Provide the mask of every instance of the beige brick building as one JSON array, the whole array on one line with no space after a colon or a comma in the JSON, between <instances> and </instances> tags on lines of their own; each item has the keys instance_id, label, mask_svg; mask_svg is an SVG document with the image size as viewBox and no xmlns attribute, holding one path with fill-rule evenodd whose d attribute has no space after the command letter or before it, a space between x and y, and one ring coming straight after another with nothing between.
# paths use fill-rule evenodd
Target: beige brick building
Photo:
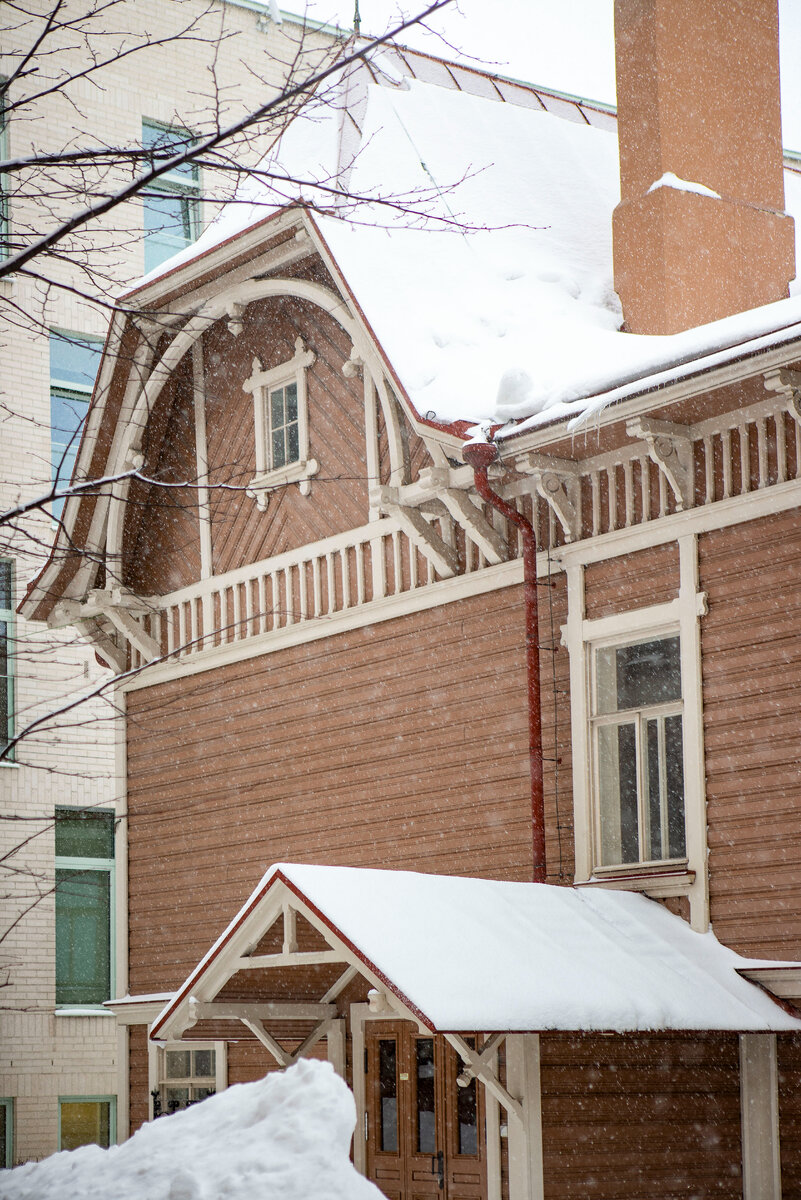
<instances>
[{"instance_id":1,"label":"beige brick building","mask_svg":"<svg viewBox=\"0 0 801 1200\"><path fill-rule=\"evenodd\" d=\"M45 722L0 762L1 918L0 1031L0 1167L42 1157L85 1141L112 1141L127 1134L126 1081L114 1018L100 1007L103 1000L126 993L125 808L120 757L115 765L115 708L111 693ZM137 147L174 130L203 134L222 116L227 122L269 100L300 50L305 68L320 45L332 45L328 30L304 35L296 20L272 21L269 5L246 0L126 0L93 21L93 0L70 0L68 11L88 38L64 31L44 40L33 75L23 75L8 88L3 158L92 146ZM47 286L31 275L17 274L0 283L0 437L2 510L47 492L58 460L66 473L77 445L68 441L86 406L99 347L108 323L108 307L91 302L96 291L107 297L198 233L230 182L201 169L175 175L160 201L132 200L86 228L76 263L49 260L45 274L62 286ZM108 675L73 631L53 632L12 615L28 582L41 566L55 527L50 510L36 514L0 545L1 618L9 650L8 714L0 734L0 748L37 718L70 703L81 690L93 691ZM69 202L32 193L10 196L5 250L26 233L47 231ZM11 80L53 6L38 0L40 18L5 20L0 77ZM104 933L107 959L81 973L82 939ZM126 179L126 168L117 166L95 184L99 190ZM84 76L91 47L110 63ZM56 847L56 809L64 819L63 843ZM125 55L124 50L147 39L160 44ZM105 851L89 843L115 830ZM178 228L159 226L165 212L176 219ZM52 81L71 80L51 92ZM44 90L39 100L18 104Z\"/></svg>"}]
</instances>

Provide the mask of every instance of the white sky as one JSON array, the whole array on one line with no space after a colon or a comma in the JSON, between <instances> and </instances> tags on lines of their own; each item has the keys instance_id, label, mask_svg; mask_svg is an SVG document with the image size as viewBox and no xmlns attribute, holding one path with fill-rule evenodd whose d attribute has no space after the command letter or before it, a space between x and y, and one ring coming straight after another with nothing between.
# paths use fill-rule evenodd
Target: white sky
<instances>
[{"instance_id":1,"label":"white sky","mask_svg":"<svg viewBox=\"0 0 801 1200\"><path fill-rule=\"evenodd\" d=\"M408 43L450 58L473 56L481 65L488 65L503 74L584 97L613 103L615 98L613 34L613 0L454 0L430 22L442 38L420 30L409 31L403 36ZM784 146L801 151L801 74L796 67L801 57L801 4L796 0L779 0L782 71ZM363 33L381 32L402 11L414 11L410 0L359 0ZM317 19L352 27L355 0L307 0L307 12ZM286 11L297 11L300 6L285 0Z\"/></svg>"}]
</instances>

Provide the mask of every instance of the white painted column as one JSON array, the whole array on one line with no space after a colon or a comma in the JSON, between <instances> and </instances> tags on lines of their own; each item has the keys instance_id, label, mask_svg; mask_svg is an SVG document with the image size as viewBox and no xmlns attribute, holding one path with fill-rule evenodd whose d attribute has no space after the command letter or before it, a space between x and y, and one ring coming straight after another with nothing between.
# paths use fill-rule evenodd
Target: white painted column
<instances>
[{"instance_id":1,"label":"white painted column","mask_svg":"<svg viewBox=\"0 0 801 1200\"><path fill-rule=\"evenodd\" d=\"M487 1177L487 1200L501 1200L502 1192L501 1148L500 1140L501 1110L498 1100L488 1089L484 1088L485 1126ZM491 1069L497 1073L497 1054L492 1056ZM478 1086L484 1087L479 1081Z\"/></svg>"},{"instance_id":2,"label":"white painted column","mask_svg":"<svg viewBox=\"0 0 801 1200\"><path fill-rule=\"evenodd\" d=\"M197 505L200 542L201 578L206 579L212 577L212 552L210 502L208 483L208 456L205 405L205 381L202 340L197 338L192 347L193 391L195 432L197 486Z\"/></svg>"},{"instance_id":3,"label":"white painted column","mask_svg":"<svg viewBox=\"0 0 801 1200\"><path fill-rule=\"evenodd\" d=\"M706 932L709 927L709 902L705 776L701 643L700 619L706 612L706 595L699 592L698 547L696 533L688 533L678 537L680 572L679 607L683 718L685 815L688 864L696 873L689 894L691 927L698 932Z\"/></svg>"},{"instance_id":4,"label":"white painted column","mask_svg":"<svg viewBox=\"0 0 801 1200\"><path fill-rule=\"evenodd\" d=\"M780 1168L777 1045L775 1034L741 1034L739 1040L740 1062L740 1096L742 1141L743 1200L781 1200L782 1193Z\"/></svg>"},{"instance_id":5,"label":"white painted column","mask_svg":"<svg viewBox=\"0 0 801 1200\"><path fill-rule=\"evenodd\" d=\"M544 1192L542 1150L541 1095L540 1084L540 1044L538 1034L519 1034L506 1037L506 1086L511 1096L523 1105L523 1124L511 1113L508 1118L509 1200L543 1200Z\"/></svg>"},{"instance_id":6,"label":"white painted column","mask_svg":"<svg viewBox=\"0 0 801 1200\"><path fill-rule=\"evenodd\" d=\"M326 1037L328 1061L332 1064L337 1074L344 1079L346 1072L345 1022L343 1018L332 1020Z\"/></svg>"}]
</instances>

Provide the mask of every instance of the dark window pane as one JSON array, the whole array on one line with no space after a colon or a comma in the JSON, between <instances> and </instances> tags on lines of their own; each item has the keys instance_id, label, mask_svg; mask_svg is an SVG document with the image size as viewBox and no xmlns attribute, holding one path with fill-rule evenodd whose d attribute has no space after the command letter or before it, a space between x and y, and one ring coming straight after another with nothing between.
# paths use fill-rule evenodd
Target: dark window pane
<instances>
[{"instance_id":1,"label":"dark window pane","mask_svg":"<svg viewBox=\"0 0 801 1200\"><path fill-rule=\"evenodd\" d=\"M215 1075L215 1052L210 1049L194 1050L194 1062L193 1075L197 1077L207 1077Z\"/></svg>"},{"instance_id":2,"label":"dark window pane","mask_svg":"<svg viewBox=\"0 0 801 1200\"><path fill-rule=\"evenodd\" d=\"M276 468L284 466L286 462L286 458L284 446L284 431L282 427L281 429L273 430L271 438L272 450L272 456L271 467Z\"/></svg>"},{"instance_id":3,"label":"dark window pane","mask_svg":"<svg viewBox=\"0 0 801 1200\"><path fill-rule=\"evenodd\" d=\"M417 1149L419 1153L432 1154L436 1152L435 1108L435 1089L434 1044L433 1039L416 1039L416 1097L417 1119Z\"/></svg>"},{"instance_id":4,"label":"dark window pane","mask_svg":"<svg viewBox=\"0 0 801 1200\"><path fill-rule=\"evenodd\" d=\"M458 1154L473 1155L478 1154L477 1105L477 1087L475 1078L471 1080L467 1087L457 1087Z\"/></svg>"},{"instance_id":5,"label":"dark window pane","mask_svg":"<svg viewBox=\"0 0 801 1200\"><path fill-rule=\"evenodd\" d=\"M598 731L598 743L601 833L601 856L604 866L639 861L639 830L637 800L636 736L634 722L621 725L602 725Z\"/></svg>"},{"instance_id":6,"label":"dark window pane","mask_svg":"<svg viewBox=\"0 0 801 1200\"><path fill-rule=\"evenodd\" d=\"M384 1151L397 1152L398 1148L397 1078L396 1062L397 1054L395 1040L380 1040L378 1044L379 1052L379 1098L380 1148Z\"/></svg>"},{"instance_id":7,"label":"dark window pane","mask_svg":"<svg viewBox=\"0 0 801 1200\"><path fill-rule=\"evenodd\" d=\"M55 852L57 856L79 858L110 859L114 858L114 814L103 811L56 808L55 817Z\"/></svg>"},{"instance_id":8,"label":"dark window pane","mask_svg":"<svg viewBox=\"0 0 801 1200\"><path fill-rule=\"evenodd\" d=\"M679 637L644 642L624 647L609 647L597 651L597 711L601 714L664 703L680 699L681 689Z\"/></svg>"},{"instance_id":9,"label":"dark window pane","mask_svg":"<svg viewBox=\"0 0 801 1200\"><path fill-rule=\"evenodd\" d=\"M685 857L686 853L683 772L683 748L682 719L680 715L665 717L665 763L668 817L669 855L674 858Z\"/></svg>"},{"instance_id":10,"label":"dark window pane","mask_svg":"<svg viewBox=\"0 0 801 1200\"><path fill-rule=\"evenodd\" d=\"M8 559L0 559L0 609L10 610L12 606L12 562Z\"/></svg>"},{"instance_id":11,"label":"dark window pane","mask_svg":"<svg viewBox=\"0 0 801 1200\"><path fill-rule=\"evenodd\" d=\"M283 426L285 422L284 397L284 389L275 389L270 394L270 422L272 430L277 430Z\"/></svg>"},{"instance_id":12,"label":"dark window pane","mask_svg":"<svg viewBox=\"0 0 801 1200\"><path fill-rule=\"evenodd\" d=\"M188 1049L179 1051L169 1050L165 1054L165 1060L167 1078L173 1080L189 1078L191 1071L191 1053Z\"/></svg>"},{"instance_id":13,"label":"dark window pane","mask_svg":"<svg viewBox=\"0 0 801 1200\"><path fill-rule=\"evenodd\" d=\"M633 724L618 726L618 741L620 768L619 786L620 790L620 810L621 862L626 863L639 861L639 855L636 757L635 742L635 728Z\"/></svg>"},{"instance_id":14,"label":"dark window pane","mask_svg":"<svg viewBox=\"0 0 801 1200\"><path fill-rule=\"evenodd\" d=\"M61 1005L99 1005L110 998L110 875L108 871L89 871L56 869L56 1004Z\"/></svg>"},{"instance_id":15,"label":"dark window pane","mask_svg":"<svg viewBox=\"0 0 801 1200\"><path fill-rule=\"evenodd\" d=\"M287 425L287 462L298 462L300 457L299 450L299 429L297 423Z\"/></svg>"},{"instance_id":16,"label":"dark window pane","mask_svg":"<svg viewBox=\"0 0 801 1200\"><path fill-rule=\"evenodd\" d=\"M286 386L285 390L286 402L286 418L287 422L293 422L298 420L297 385L295 382Z\"/></svg>"},{"instance_id":17,"label":"dark window pane","mask_svg":"<svg viewBox=\"0 0 801 1200\"><path fill-rule=\"evenodd\" d=\"M648 806L650 845L649 858L655 860L664 858L662 831L662 806L661 781L665 765L660 762L659 743L659 731L660 721L656 719L647 720L647 740L646 750L647 756Z\"/></svg>"}]
</instances>

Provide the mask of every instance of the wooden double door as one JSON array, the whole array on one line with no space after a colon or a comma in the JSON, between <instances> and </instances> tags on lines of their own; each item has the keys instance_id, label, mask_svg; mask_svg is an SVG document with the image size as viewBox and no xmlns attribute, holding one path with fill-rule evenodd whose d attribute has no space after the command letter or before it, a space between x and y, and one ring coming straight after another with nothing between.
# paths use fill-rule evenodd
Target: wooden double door
<instances>
[{"instance_id":1,"label":"wooden double door","mask_svg":"<svg viewBox=\"0 0 801 1200\"><path fill-rule=\"evenodd\" d=\"M365 1031L365 1124L367 1176L392 1200L482 1200L486 1195L486 1144L482 1087L473 1079L456 1083L463 1064L442 1036L424 1036L408 1022L369 1022Z\"/></svg>"}]
</instances>

